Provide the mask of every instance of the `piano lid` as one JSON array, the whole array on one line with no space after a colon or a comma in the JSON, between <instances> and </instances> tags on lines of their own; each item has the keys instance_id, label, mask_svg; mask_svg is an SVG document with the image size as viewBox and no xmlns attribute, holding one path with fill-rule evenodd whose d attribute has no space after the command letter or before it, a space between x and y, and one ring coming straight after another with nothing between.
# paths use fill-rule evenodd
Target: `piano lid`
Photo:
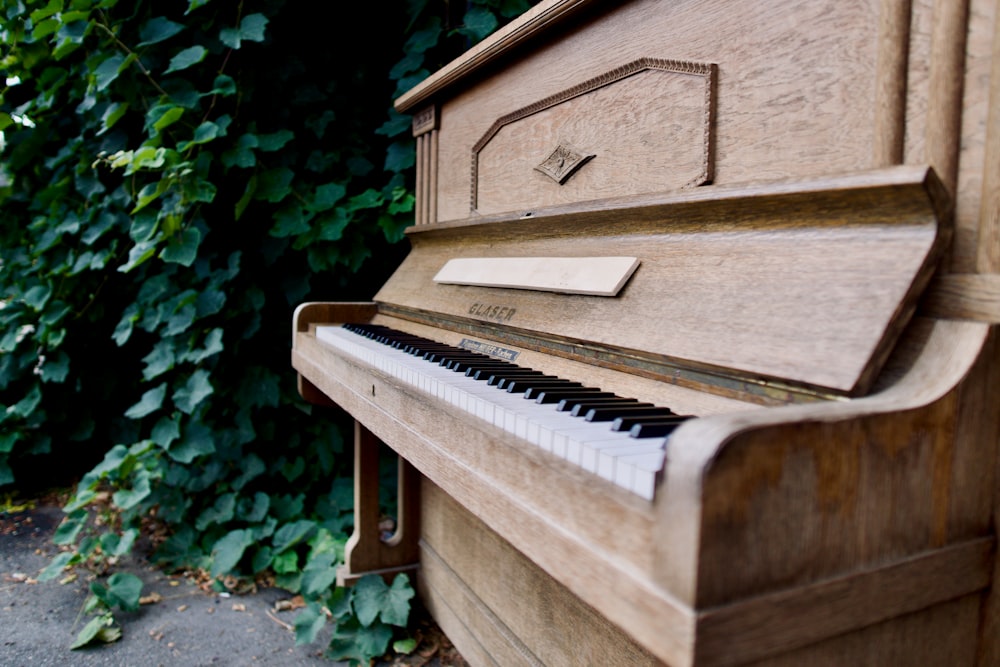
<instances>
[{"instance_id":1,"label":"piano lid","mask_svg":"<svg viewBox=\"0 0 1000 667\"><path fill-rule=\"evenodd\" d=\"M414 249L374 298L383 312L445 328L603 364L633 366L645 374L673 381L680 369L694 369L705 376L792 387L833 396L855 396L867 392L909 318L948 238L943 190L931 169L898 167L838 177L691 191L604 201L414 227L407 231ZM546 258L560 258L578 274L591 256L596 270L607 258L634 258L638 265L619 289L605 295L530 283L552 279L514 276L514 286L505 283L504 267L543 266ZM475 258L488 258L495 281L434 281L455 260L474 263Z\"/></svg>"}]
</instances>

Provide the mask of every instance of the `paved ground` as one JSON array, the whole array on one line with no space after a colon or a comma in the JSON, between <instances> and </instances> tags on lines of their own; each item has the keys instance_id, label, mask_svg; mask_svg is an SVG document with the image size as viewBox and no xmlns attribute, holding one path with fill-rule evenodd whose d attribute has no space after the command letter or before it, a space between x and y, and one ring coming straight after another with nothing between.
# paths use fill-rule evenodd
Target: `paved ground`
<instances>
[{"instance_id":1,"label":"paved ground","mask_svg":"<svg viewBox=\"0 0 1000 667\"><path fill-rule=\"evenodd\" d=\"M135 557L121 564L120 569L135 574L145 581L144 595L158 594L160 600L142 606L138 612L120 615L123 635L119 642L76 651L68 649L89 618L80 613L89 592L89 572L79 569L75 580L64 584L56 580L40 583L35 579L58 549L51 542L52 532L63 516L58 506L42 506L25 512L0 515L0 667L42 667L72 665L76 667L233 666L264 665L278 667L334 667L342 664L321 657L324 642L296 647L291 626L297 611L278 611L292 597L285 590L269 589L246 595L228 597L204 592L195 582L180 576L168 576ZM424 639L413 656L381 665L435 666L464 664L434 626L426 626L418 637Z\"/></svg>"}]
</instances>

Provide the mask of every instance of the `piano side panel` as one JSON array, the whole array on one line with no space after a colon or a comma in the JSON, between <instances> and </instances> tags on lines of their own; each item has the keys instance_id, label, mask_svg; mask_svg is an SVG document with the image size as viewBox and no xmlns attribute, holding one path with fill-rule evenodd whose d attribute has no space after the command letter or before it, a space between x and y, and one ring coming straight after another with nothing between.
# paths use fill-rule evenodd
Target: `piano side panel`
<instances>
[{"instance_id":1,"label":"piano side panel","mask_svg":"<svg viewBox=\"0 0 1000 667\"><path fill-rule=\"evenodd\" d=\"M428 608L441 610L439 622L465 657L477 654L477 645L486 647L493 660L502 665L538 665L574 667L581 665L636 667L661 664L599 613L583 602L429 481L425 479L421 492L422 514L428 518L422 529L421 588L427 592ZM450 627L459 630L453 637Z\"/></svg>"},{"instance_id":2,"label":"piano side panel","mask_svg":"<svg viewBox=\"0 0 1000 667\"><path fill-rule=\"evenodd\" d=\"M950 323L931 337L902 344L922 348L926 364L918 363L883 394L844 407L843 420L831 409L824 418L809 417L810 407L782 408L728 420L730 435L718 437L715 449L706 446L714 417L701 421L673 440L664 496L660 498L664 522L672 521L680 505L676 498L689 498L700 484L701 506L681 508L688 514L700 514L700 524L683 517L690 535L681 544L698 543L696 562L685 568L674 544L658 544L673 567L658 574L675 591L696 582L689 592L693 607L711 610L699 625L699 645L703 655L752 658L803 644L852 624L865 625L973 593L977 601L988 601L994 558L992 505L995 492L994 465L998 437L997 378L991 372L997 344L985 326ZM684 456L692 456L691 479L682 473ZM935 396L934 386L955 388ZM694 455L699 438L707 449ZM987 648L995 641L981 630ZM671 532L678 537L682 532L676 524ZM785 420L765 426L760 421Z\"/></svg>"},{"instance_id":3,"label":"piano side panel","mask_svg":"<svg viewBox=\"0 0 1000 667\"><path fill-rule=\"evenodd\" d=\"M714 665L740 664L746 667L841 667L847 665L896 666L924 665L949 666L974 664L975 630L978 612L978 596L967 596L958 600L936 606L918 613L910 614L767 659L745 663L739 660L729 663L707 662Z\"/></svg>"}]
</instances>

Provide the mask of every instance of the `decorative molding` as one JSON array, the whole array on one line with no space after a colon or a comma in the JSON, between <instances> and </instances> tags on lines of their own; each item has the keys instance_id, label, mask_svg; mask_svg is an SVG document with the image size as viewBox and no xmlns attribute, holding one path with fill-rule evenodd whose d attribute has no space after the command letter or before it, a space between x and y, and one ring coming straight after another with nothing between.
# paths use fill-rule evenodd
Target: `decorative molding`
<instances>
[{"instance_id":1,"label":"decorative molding","mask_svg":"<svg viewBox=\"0 0 1000 667\"><path fill-rule=\"evenodd\" d=\"M559 184L563 184L585 164L593 158L595 154L585 154L566 144L559 144L545 161L535 167L536 170L544 174Z\"/></svg>"},{"instance_id":2,"label":"decorative molding","mask_svg":"<svg viewBox=\"0 0 1000 667\"><path fill-rule=\"evenodd\" d=\"M412 136L417 137L427 132L438 129L438 116L436 106L432 105L422 109L413 115L412 122Z\"/></svg>"},{"instance_id":3,"label":"decorative molding","mask_svg":"<svg viewBox=\"0 0 1000 667\"><path fill-rule=\"evenodd\" d=\"M684 187L702 184L712 180L714 169L714 148L717 65L713 63L703 63L678 60L643 57L524 107L497 118L485 133L472 147L470 209L473 214L477 213L478 200L479 154L504 126L511 124L575 98L648 70L656 70L700 77L704 80L704 114L703 157L700 173ZM555 178L561 185L566 181Z\"/></svg>"}]
</instances>

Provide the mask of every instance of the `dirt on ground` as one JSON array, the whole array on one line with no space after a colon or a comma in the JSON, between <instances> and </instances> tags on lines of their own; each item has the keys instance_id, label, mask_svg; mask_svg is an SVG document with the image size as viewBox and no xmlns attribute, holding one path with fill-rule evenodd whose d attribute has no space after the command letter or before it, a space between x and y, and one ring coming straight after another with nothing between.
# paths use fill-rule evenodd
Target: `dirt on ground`
<instances>
[{"instance_id":1,"label":"dirt on ground","mask_svg":"<svg viewBox=\"0 0 1000 667\"><path fill-rule=\"evenodd\" d=\"M279 667L328 667L348 664L323 657L330 630L329 625L314 645L295 646L293 623L301 602L288 592L274 587L251 587L243 594L215 591L194 573L168 574L150 564L141 553L125 558L117 564L116 571L129 572L144 580L143 603L138 611L118 614L123 636L113 643L73 651L69 648L90 617L83 610L95 573L81 567L59 579L39 583L38 576L58 551L51 538L63 515L57 496L51 495L6 511L0 509L0 663L6 667L89 666L184 665L242 666L257 664ZM373 663L379 667L465 667L466 663L429 616L418 608L413 611L412 635L417 641L416 649L407 655L389 655Z\"/></svg>"}]
</instances>

